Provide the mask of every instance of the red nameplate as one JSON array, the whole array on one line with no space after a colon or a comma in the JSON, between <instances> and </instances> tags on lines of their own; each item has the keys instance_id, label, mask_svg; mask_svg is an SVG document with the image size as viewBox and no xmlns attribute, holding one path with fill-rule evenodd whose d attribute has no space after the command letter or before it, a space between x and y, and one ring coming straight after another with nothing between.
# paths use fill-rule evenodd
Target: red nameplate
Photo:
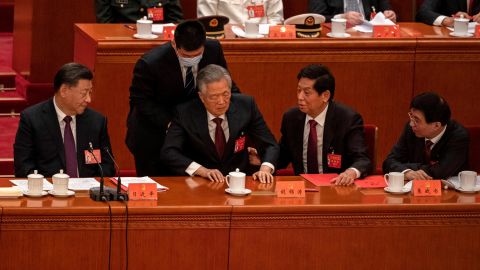
<instances>
[{"instance_id":1,"label":"red nameplate","mask_svg":"<svg viewBox=\"0 0 480 270\"><path fill-rule=\"evenodd\" d=\"M253 5L247 6L247 9L249 18L261 18L265 16L265 12L264 5L262 4L260 5Z\"/></svg>"},{"instance_id":2,"label":"red nameplate","mask_svg":"<svg viewBox=\"0 0 480 270\"><path fill-rule=\"evenodd\" d=\"M361 188L382 188L386 187L386 183L383 175L373 175L371 176L366 177L362 180L356 180L354 181L355 185Z\"/></svg>"},{"instance_id":3,"label":"red nameplate","mask_svg":"<svg viewBox=\"0 0 480 270\"><path fill-rule=\"evenodd\" d=\"M399 25L377 25L373 26L373 37L376 38L399 38L400 36L400 29Z\"/></svg>"},{"instance_id":4,"label":"red nameplate","mask_svg":"<svg viewBox=\"0 0 480 270\"><path fill-rule=\"evenodd\" d=\"M338 176L338 174L333 173L331 174L300 174L300 176L301 176L316 186L328 186L332 185L330 181L334 178Z\"/></svg>"},{"instance_id":5,"label":"red nameplate","mask_svg":"<svg viewBox=\"0 0 480 270\"><path fill-rule=\"evenodd\" d=\"M93 155L87 150L84 151L85 157L85 164L95 164L97 163ZM98 161L98 163L101 163L101 153L99 149L95 149L94 148L93 153Z\"/></svg>"},{"instance_id":6,"label":"red nameplate","mask_svg":"<svg viewBox=\"0 0 480 270\"><path fill-rule=\"evenodd\" d=\"M303 181L278 181L277 183L276 181L276 186L275 190L278 197L305 197L305 182Z\"/></svg>"},{"instance_id":7,"label":"red nameplate","mask_svg":"<svg viewBox=\"0 0 480 270\"><path fill-rule=\"evenodd\" d=\"M155 22L163 21L164 20L164 16L163 7L155 7L153 8L148 8L147 11L148 15L148 19L152 20Z\"/></svg>"},{"instance_id":8,"label":"red nameplate","mask_svg":"<svg viewBox=\"0 0 480 270\"><path fill-rule=\"evenodd\" d=\"M177 26L164 26L163 31L163 38L166 40L173 40L174 38L174 34L176 27Z\"/></svg>"},{"instance_id":9,"label":"red nameplate","mask_svg":"<svg viewBox=\"0 0 480 270\"><path fill-rule=\"evenodd\" d=\"M343 156L331 153L329 154L327 154L327 161L328 167L333 168L337 168L337 169L341 168L341 163L342 157Z\"/></svg>"},{"instance_id":10,"label":"red nameplate","mask_svg":"<svg viewBox=\"0 0 480 270\"><path fill-rule=\"evenodd\" d=\"M296 37L296 32L295 25L275 25L269 27L269 38L276 39L295 39Z\"/></svg>"},{"instance_id":11,"label":"red nameplate","mask_svg":"<svg viewBox=\"0 0 480 270\"><path fill-rule=\"evenodd\" d=\"M476 38L480 38L480 24L477 24L475 28L475 36Z\"/></svg>"},{"instance_id":12,"label":"red nameplate","mask_svg":"<svg viewBox=\"0 0 480 270\"><path fill-rule=\"evenodd\" d=\"M128 191L129 199L132 200L158 200L157 186L156 183L130 183L128 187Z\"/></svg>"},{"instance_id":13,"label":"red nameplate","mask_svg":"<svg viewBox=\"0 0 480 270\"><path fill-rule=\"evenodd\" d=\"M429 196L441 196L442 191L441 182L440 180L413 180L413 195L416 196L422 196L420 197Z\"/></svg>"}]
</instances>

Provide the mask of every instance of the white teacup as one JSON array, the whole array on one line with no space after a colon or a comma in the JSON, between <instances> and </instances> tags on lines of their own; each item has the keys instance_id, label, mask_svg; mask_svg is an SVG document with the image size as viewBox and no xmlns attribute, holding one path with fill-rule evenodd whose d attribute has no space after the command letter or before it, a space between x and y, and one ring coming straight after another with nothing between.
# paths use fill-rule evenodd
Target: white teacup
<instances>
[{"instance_id":1,"label":"white teacup","mask_svg":"<svg viewBox=\"0 0 480 270\"><path fill-rule=\"evenodd\" d=\"M343 35L346 31L346 26L347 20L342 18L332 18L331 21L331 34L335 36L336 35Z\"/></svg>"},{"instance_id":2,"label":"white teacup","mask_svg":"<svg viewBox=\"0 0 480 270\"><path fill-rule=\"evenodd\" d=\"M402 190L404 185L404 174L400 172L391 172L389 173L384 175L384 178L388 186L391 191L398 192Z\"/></svg>"},{"instance_id":3,"label":"white teacup","mask_svg":"<svg viewBox=\"0 0 480 270\"><path fill-rule=\"evenodd\" d=\"M460 186L463 190L469 191L474 189L476 184L477 173L474 171L461 171L458 175Z\"/></svg>"},{"instance_id":4,"label":"white teacup","mask_svg":"<svg viewBox=\"0 0 480 270\"><path fill-rule=\"evenodd\" d=\"M69 179L69 175L63 173L63 170L60 170L60 173L58 173L52 176L53 188L55 194L63 195L61 194L67 194L68 188Z\"/></svg>"},{"instance_id":5,"label":"white teacup","mask_svg":"<svg viewBox=\"0 0 480 270\"><path fill-rule=\"evenodd\" d=\"M454 33L458 35L465 35L468 33L468 29L469 19L468 19L461 17L459 18L455 18L454 21Z\"/></svg>"},{"instance_id":6,"label":"white teacup","mask_svg":"<svg viewBox=\"0 0 480 270\"><path fill-rule=\"evenodd\" d=\"M259 32L259 23L256 21L251 20L247 20L246 22L245 20L245 35L248 37L254 37L258 36Z\"/></svg>"},{"instance_id":7,"label":"white teacup","mask_svg":"<svg viewBox=\"0 0 480 270\"><path fill-rule=\"evenodd\" d=\"M235 172L230 172L226 177L226 182L228 186L232 192L237 192L239 193L244 191L245 189L245 182L246 174L242 172L239 171L237 168Z\"/></svg>"},{"instance_id":8,"label":"white teacup","mask_svg":"<svg viewBox=\"0 0 480 270\"><path fill-rule=\"evenodd\" d=\"M137 34L140 36L148 36L152 34L152 27L153 21L143 18L144 19L137 20L136 24L137 30Z\"/></svg>"},{"instance_id":9,"label":"white teacup","mask_svg":"<svg viewBox=\"0 0 480 270\"><path fill-rule=\"evenodd\" d=\"M43 182L44 176L40 174L39 175L37 170L34 170L34 173L27 176L28 178L28 193L32 195L38 195L42 193L43 189Z\"/></svg>"}]
</instances>

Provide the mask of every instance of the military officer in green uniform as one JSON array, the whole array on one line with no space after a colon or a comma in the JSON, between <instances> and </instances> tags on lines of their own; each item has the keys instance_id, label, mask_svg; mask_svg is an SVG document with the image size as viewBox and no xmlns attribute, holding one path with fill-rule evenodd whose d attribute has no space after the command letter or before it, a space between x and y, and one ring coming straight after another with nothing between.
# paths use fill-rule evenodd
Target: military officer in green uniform
<instances>
[{"instance_id":1,"label":"military officer in green uniform","mask_svg":"<svg viewBox=\"0 0 480 270\"><path fill-rule=\"evenodd\" d=\"M98 23L134 23L139 19L145 17L155 22L153 23L177 23L183 19L183 13L179 0L95 0L96 16Z\"/></svg>"}]
</instances>

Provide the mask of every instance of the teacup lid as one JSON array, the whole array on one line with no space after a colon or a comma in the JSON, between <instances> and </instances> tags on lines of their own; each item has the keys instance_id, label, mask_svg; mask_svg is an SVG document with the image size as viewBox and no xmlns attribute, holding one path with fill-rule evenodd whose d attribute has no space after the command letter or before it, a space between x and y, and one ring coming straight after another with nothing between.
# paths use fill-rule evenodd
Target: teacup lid
<instances>
[{"instance_id":1,"label":"teacup lid","mask_svg":"<svg viewBox=\"0 0 480 270\"><path fill-rule=\"evenodd\" d=\"M471 20L466 18L465 18L463 14L461 15L459 16L461 17L457 17L453 19L456 21L467 22Z\"/></svg>"},{"instance_id":2,"label":"teacup lid","mask_svg":"<svg viewBox=\"0 0 480 270\"><path fill-rule=\"evenodd\" d=\"M230 172L229 175L236 176L243 176L246 174L242 172L241 173L238 167L234 172Z\"/></svg>"},{"instance_id":3,"label":"teacup lid","mask_svg":"<svg viewBox=\"0 0 480 270\"><path fill-rule=\"evenodd\" d=\"M52 176L52 178L69 178L69 175L65 174L61 168L60 172Z\"/></svg>"},{"instance_id":4,"label":"teacup lid","mask_svg":"<svg viewBox=\"0 0 480 270\"><path fill-rule=\"evenodd\" d=\"M30 178L38 178L43 179L44 177L43 175L39 174L38 175L38 170L34 170L34 173L28 175L27 177Z\"/></svg>"},{"instance_id":5,"label":"teacup lid","mask_svg":"<svg viewBox=\"0 0 480 270\"><path fill-rule=\"evenodd\" d=\"M137 22L142 23L153 23L153 22L152 20L148 20L146 16L144 16L144 17L138 20L137 21Z\"/></svg>"}]
</instances>

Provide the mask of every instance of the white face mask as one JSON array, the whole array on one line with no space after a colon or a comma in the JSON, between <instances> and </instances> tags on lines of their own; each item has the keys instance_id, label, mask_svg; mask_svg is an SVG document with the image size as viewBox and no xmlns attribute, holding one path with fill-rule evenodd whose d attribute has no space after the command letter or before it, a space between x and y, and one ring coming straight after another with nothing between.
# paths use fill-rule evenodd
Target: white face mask
<instances>
[{"instance_id":1,"label":"white face mask","mask_svg":"<svg viewBox=\"0 0 480 270\"><path fill-rule=\"evenodd\" d=\"M203 56L203 54L200 54L200 55L190 58L189 58L178 56L181 66L189 67L193 67L197 65L198 65L201 60Z\"/></svg>"}]
</instances>

